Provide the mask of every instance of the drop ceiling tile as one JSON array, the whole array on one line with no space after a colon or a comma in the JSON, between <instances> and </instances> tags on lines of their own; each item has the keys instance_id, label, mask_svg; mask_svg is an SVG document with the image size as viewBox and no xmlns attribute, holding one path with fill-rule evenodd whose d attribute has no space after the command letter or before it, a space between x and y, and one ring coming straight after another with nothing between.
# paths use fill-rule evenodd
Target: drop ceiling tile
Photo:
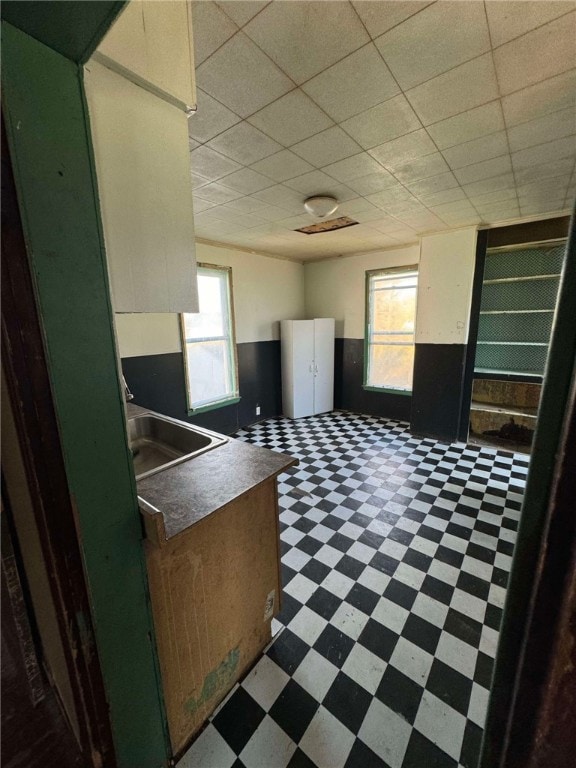
<instances>
[{"instance_id":1,"label":"drop ceiling tile","mask_svg":"<svg viewBox=\"0 0 576 768\"><path fill-rule=\"evenodd\" d=\"M437 152L436 146L428 134L425 129L419 129L403 136L373 148L368 152L389 169L397 168L407 161L433 153Z\"/></svg>"},{"instance_id":2,"label":"drop ceiling tile","mask_svg":"<svg viewBox=\"0 0 576 768\"><path fill-rule=\"evenodd\" d=\"M377 173L383 169L380 164L365 152L363 152L324 167L324 172L332 176L340 181L348 183L349 181L375 173Z\"/></svg>"},{"instance_id":3,"label":"drop ceiling tile","mask_svg":"<svg viewBox=\"0 0 576 768\"><path fill-rule=\"evenodd\" d=\"M457 227L470 226L481 223L482 221L481 217L476 213L467 213L455 212L450 214L446 214L443 218L444 222L450 227Z\"/></svg>"},{"instance_id":4,"label":"drop ceiling tile","mask_svg":"<svg viewBox=\"0 0 576 768\"><path fill-rule=\"evenodd\" d=\"M289 180L285 182L286 186L304 194L320 194L323 190L327 191L329 187L333 187L336 183L333 178L318 170L314 170L307 173Z\"/></svg>"},{"instance_id":5,"label":"drop ceiling tile","mask_svg":"<svg viewBox=\"0 0 576 768\"><path fill-rule=\"evenodd\" d=\"M247 23L268 4L268 0L261 1L257 0L218 0L217 4L240 28Z\"/></svg>"},{"instance_id":6,"label":"drop ceiling tile","mask_svg":"<svg viewBox=\"0 0 576 768\"><path fill-rule=\"evenodd\" d=\"M302 194L291 189L282 184L278 184L265 190L254 193L252 197L263 201L268 205L278 206L286 209L290 212L299 213L302 209L303 205L302 200Z\"/></svg>"},{"instance_id":7,"label":"drop ceiling tile","mask_svg":"<svg viewBox=\"0 0 576 768\"><path fill-rule=\"evenodd\" d=\"M476 139L504 129L504 122L499 100L496 100L428 126L427 130L439 149L443 150L452 146Z\"/></svg>"},{"instance_id":8,"label":"drop ceiling tile","mask_svg":"<svg viewBox=\"0 0 576 768\"><path fill-rule=\"evenodd\" d=\"M369 175L348 181L347 185L359 195L366 196L396 185L398 181L388 171L382 169L375 173Z\"/></svg>"},{"instance_id":9,"label":"drop ceiling tile","mask_svg":"<svg viewBox=\"0 0 576 768\"><path fill-rule=\"evenodd\" d=\"M417 2L410 0L396 0L392 2L375 2L371 0L359 0L352 3L372 38L376 38L428 6L431 2Z\"/></svg>"},{"instance_id":10,"label":"drop ceiling tile","mask_svg":"<svg viewBox=\"0 0 576 768\"><path fill-rule=\"evenodd\" d=\"M222 221L236 225L244 229L249 229L249 228L263 225L263 220L252 214L235 212L229 209L225 206L220 206L219 215Z\"/></svg>"},{"instance_id":11,"label":"drop ceiling tile","mask_svg":"<svg viewBox=\"0 0 576 768\"><path fill-rule=\"evenodd\" d=\"M420 122L405 96L401 94L385 102L345 121L341 124L343 129L351 136L365 149L369 149L422 127Z\"/></svg>"},{"instance_id":12,"label":"drop ceiling tile","mask_svg":"<svg viewBox=\"0 0 576 768\"><path fill-rule=\"evenodd\" d=\"M520 216L520 211L518 202L510 200L505 202L495 203L488 206L483 206L477 207L478 214L486 221L503 220L513 218Z\"/></svg>"},{"instance_id":13,"label":"drop ceiling tile","mask_svg":"<svg viewBox=\"0 0 576 768\"><path fill-rule=\"evenodd\" d=\"M484 179L471 183L463 185L463 189L468 197L472 197L476 195L484 194L504 189L513 189L515 186L515 181L514 174L510 172L497 176Z\"/></svg>"},{"instance_id":14,"label":"drop ceiling tile","mask_svg":"<svg viewBox=\"0 0 576 768\"><path fill-rule=\"evenodd\" d=\"M565 160L561 160L554 163L548 163L538 166L533 166L520 170L515 173L519 191L526 185L535 184L543 185L547 182L554 181L561 185L568 169L570 171L570 166Z\"/></svg>"},{"instance_id":15,"label":"drop ceiling tile","mask_svg":"<svg viewBox=\"0 0 576 768\"><path fill-rule=\"evenodd\" d=\"M530 0L510 1L505 2L489 2L485 4L493 47L495 48L548 22L555 18L565 14L576 7L574 2L547 0L543 2L534 2Z\"/></svg>"},{"instance_id":16,"label":"drop ceiling tile","mask_svg":"<svg viewBox=\"0 0 576 768\"><path fill-rule=\"evenodd\" d=\"M576 61L576 11L549 23L494 50L494 59L502 96L559 74L573 68Z\"/></svg>"},{"instance_id":17,"label":"drop ceiling tile","mask_svg":"<svg viewBox=\"0 0 576 768\"><path fill-rule=\"evenodd\" d=\"M197 141L189 137L189 147L190 151L200 146L200 143Z\"/></svg>"},{"instance_id":18,"label":"drop ceiling tile","mask_svg":"<svg viewBox=\"0 0 576 768\"><path fill-rule=\"evenodd\" d=\"M274 185L272 180L248 168L243 169L225 177L223 183L230 188L247 195Z\"/></svg>"},{"instance_id":19,"label":"drop ceiling tile","mask_svg":"<svg viewBox=\"0 0 576 768\"><path fill-rule=\"evenodd\" d=\"M250 213L257 212L266 207L265 203L250 196L246 196L237 199L226 204L226 207L231 210L238 212Z\"/></svg>"},{"instance_id":20,"label":"drop ceiling tile","mask_svg":"<svg viewBox=\"0 0 576 768\"><path fill-rule=\"evenodd\" d=\"M556 139L568 136L576 131L576 110L569 108L519 125L510 127L507 132L511 151L514 152Z\"/></svg>"},{"instance_id":21,"label":"drop ceiling tile","mask_svg":"<svg viewBox=\"0 0 576 768\"><path fill-rule=\"evenodd\" d=\"M199 213L213 208L216 204L206 200L200 198L194 197L193 202L193 210L195 215Z\"/></svg>"},{"instance_id":22,"label":"drop ceiling tile","mask_svg":"<svg viewBox=\"0 0 576 768\"><path fill-rule=\"evenodd\" d=\"M197 111L190 116L188 120L188 132L191 137L201 143L205 143L218 134L224 131L236 123L240 122L240 118L226 107L198 88L197 91Z\"/></svg>"},{"instance_id":23,"label":"drop ceiling tile","mask_svg":"<svg viewBox=\"0 0 576 768\"><path fill-rule=\"evenodd\" d=\"M238 31L238 27L214 2L206 0L192 3L192 20L194 31L194 59L197 67Z\"/></svg>"},{"instance_id":24,"label":"drop ceiling tile","mask_svg":"<svg viewBox=\"0 0 576 768\"><path fill-rule=\"evenodd\" d=\"M385 210L403 223L405 223L405 219L410 215L415 216L423 214L428 210L416 200L412 198L407 200L392 202L386 205L386 209Z\"/></svg>"},{"instance_id":25,"label":"drop ceiling tile","mask_svg":"<svg viewBox=\"0 0 576 768\"><path fill-rule=\"evenodd\" d=\"M334 179L321 171L314 170L307 173L289 180L285 182L286 186L299 192L306 195L321 194L328 191L329 189L340 185Z\"/></svg>"},{"instance_id":26,"label":"drop ceiling tile","mask_svg":"<svg viewBox=\"0 0 576 768\"><path fill-rule=\"evenodd\" d=\"M404 225L394 218L390 216L382 216L382 212L380 209L380 217L378 220L374 220L369 223L371 227L383 233L390 234L397 231L402 228L404 228ZM413 234L412 232L407 234Z\"/></svg>"},{"instance_id":27,"label":"drop ceiling tile","mask_svg":"<svg viewBox=\"0 0 576 768\"><path fill-rule=\"evenodd\" d=\"M406 161L396 167L393 172L397 179L404 183L413 182L446 172L450 170L448 165L439 151L425 156Z\"/></svg>"},{"instance_id":28,"label":"drop ceiling tile","mask_svg":"<svg viewBox=\"0 0 576 768\"><path fill-rule=\"evenodd\" d=\"M395 186L375 194L367 196L367 200L376 206L382 209L388 209L388 207L399 202L408 203L411 205L420 204L412 194L404 187L400 185Z\"/></svg>"},{"instance_id":29,"label":"drop ceiling tile","mask_svg":"<svg viewBox=\"0 0 576 768\"><path fill-rule=\"evenodd\" d=\"M339 122L366 110L386 100L401 91L373 43L369 43L309 81L303 86L303 90L335 120Z\"/></svg>"},{"instance_id":30,"label":"drop ceiling tile","mask_svg":"<svg viewBox=\"0 0 576 768\"><path fill-rule=\"evenodd\" d=\"M453 171L460 184L465 185L485 179L502 175L512 170L510 156L507 154L499 157L472 164L460 169Z\"/></svg>"},{"instance_id":31,"label":"drop ceiling tile","mask_svg":"<svg viewBox=\"0 0 576 768\"><path fill-rule=\"evenodd\" d=\"M567 72L531 86L503 98L502 105L507 126L512 126L532 120L557 111L569 108L576 109L576 68Z\"/></svg>"},{"instance_id":32,"label":"drop ceiling tile","mask_svg":"<svg viewBox=\"0 0 576 768\"><path fill-rule=\"evenodd\" d=\"M419 194L413 192L422 204L428 207L433 207L448 203L455 203L459 201L467 199L463 190L458 186L454 186L443 190L425 194Z\"/></svg>"},{"instance_id":33,"label":"drop ceiling tile","mask_svg":"<svg viewBox=\"0 0 576 768\"><path fill-rule=\"evenodd\" d=\"M516 188L507 188L476 195L469 198L473 205L481 205L485 203L489 203L502 202L507 200L516 199L517 195Z\"/></svg>"},{"instance_id":34,"label":"drop ceiling tile","mask_svg":"<svg viewBox=\"0 0 576 768\"><path fill-rule=\"evenodd\" d=\"M191 165L192 172L211 180L215 180L242 168L242 166L232 160L205 146L201 146L190 153Z\"/></svg>"},{"instance_id":35,"label":"drop ceiling tile","mask_svg":"<svg viewBox=\"0 0 576 768\"><path fill-rule=\"evenodd\" d=\"M374 212L377 213L379 218L382 216L382 211L365 199L361 197L356 197L343 203L340 208L343 214L348 215L364 213L370 214Z\"/></svg>"},{"instance_id":36,"label":"drop ceiling tile","mask_svg":"<svg viewBox=\"0 0 576 768\"><path fill-rule=\"evenodd\" d=\"M532 166L555 162L565 158L573 164L576 153L576 135L574 135L552 141L512 153L512 161L515 171L519 171Z\"/></svg>"},{"instance_id":37,"label":"drop ceiling tile","mask_svg":"<svg viewBox=\"0 0 576 768\"><path fill-rule=\"evenodd\" d=\"M239 32L197 69L197 85L242 117L246 117L259 110L293 88L292 82L243 32Z\"/></svg>"},{"instance_id":38,"label":"drop ceiling tile","mask_svg":"<svg viewBox=\"0 0 576 768\"><path fill-rule=\"evenodd\" d=\"M292 150L313 165L318 167L322 167L358 153L360 148L340 127L334 126L293 146Z\"/></svg>"},{"instance_id":39,"label":"drop ceiling tile","mask_svg":"<svg viewBox=\"0 0 576 768\"><path fill-rule=\"evenodd\" d=\"M280 143L285 146L290 146L307 138L333 125L333 121L300 89L295 89L250 117L249 122Z\"/></svg>"},{"instance_id":40,"label":"drop ceiling tile","mask_svg":"<svg viewBox=\"0 0 576 768\"><path fill-rule=\"evenodd\" d=\"M452 171L439 174L412 182L406 182L407 188L418 198L435 193L439 193L456 188L459 184Z\"/></svg>"},{"instance_id":41,"label":"drop ceiling tile","mask_svg":"<svg viewBox=\"0 0 576 768\"><path fill-rule=\"evenodd\" d=\"M282 150L282 146L248 123L244 121L224 132L208 143L207 146L223 154L244 165L249 165Z\"/></svg>"},{"instance_id":42,"label":"drop ceiling tile","mask_svg":"<svg viewBox=\"0 0 576 768\"><path fill-rule=\"evenodd\" d=\"M443 155L452 169L458 169L476 163L491 159L508 153L509 149L506 131L499 131L488 136L477 139L443 150Z\"/></svg>"},{"instance_id":43,"label":"drop ceiling tile","mask_svg":"<svg viewBox=\"0 0 576 768\"><path fill-rule=\"evenodd\" d=\"M195 197L211 201L220 204L230 201L241 196L241 193L226 186L219 182L213 182L200 188L195 191Z\"/></svg>"},{"instance_id":44,"label":"drop ceiling tile","mask_svg":"<svg viewBox=\"0 0 576 768\"><path fill-rule=\"evenodd\" d=\"M403 220L407 225L412 227L418 232L422 233L427 232L441 231L446 229L446 223L437 216L431 212L427 212L419 215L406 216Z\"/></svg>"},{"instance_id":45,"label":"drop ceiling tile","mask_svg":"<svg viewBox=\"0 0 576 768\"><path fill-rule=\"evenodd\" d=\"M281 182L303 174L309 171L313 170L313 166L289 150L283 150L252 165L252 169L258 172L268 176L278 182Z\"/></svg>"},{"instance_id":46,"label":"drop ceiling tile","mask_svg":"<svg viewBox=\"0 0 576 768\"><path fill-rule=\"evenodd\" d=\"M288 229L293 230L315 223L315 218L304 212L303 214L285 219L281 222L282 226Z\"/></svg>"},{"instance_id":47,"label":"drop ceiling tile","mask_svg":"<svg viewBox=\"0 0 576 768\"><path fill-rule=\"evenodd\" d=\"M368 42L369 37L358 17L349 3L307 2L273 2L244 27L244 31L299 85Z\"/></svg>"},{"instance_id":48,"label":"drop ceiling tile","mask_svg":"<svg viewBox=\"0 0 576 768\"><path fill-rule=\"evenodd\" d=\"M370 209L366 210L360 210L351 214L342 207L342 215L350 215L359 222L371 224L374 221L381 220L382 216L382 210L372 205Z\"/></svg>"},{"instance_id":49,"label":"drop ceiling tile","mask_svg":"<svg viewBox=\"0 0 576 768\"><path fill-rule=\"evenodd\" d=\"M465 213L473 215L477 212L473 205L466 199L456 201L433 206L431 209L436 215L442 218L447 215L459 212Z\"/></svg>"},{"instance_id":50,"label":"drop ceiling tile","mask_svg":"<svg viewBox=\"0 0 576 768\"><path fill-rule=\"evenodd\" d=\"M271 222L275 222L283 220L291 215L289 211L280 207L276 206L268 206L257 211L257 215L261 218Z\"/></svg>"},{"instance_id":51,"label":"drop ceiling tile","mask_svg":"<svg viewBox=\"0 0 576 768\"><path fill-rule=\"evenodd\" d=\"M520 209L523 216L530 216L547 213L566 213L566 210L563 205L562 200L558 199L559 200L552 200L545 202L534 204L527 204Z\"/></svg>"},{"instance_id":52,"label":"drop ceiling tile","mask_svg":"<svg viewBox=\"0 0 576 768\"><path fill-rule=\"evenodd\" d=\"M570 174L564 174L564 175L546 179L540 179L536 182L526 184L518 185L517 192L519 199L539 199L544 196L558 196L558 191L564 189L565 194L570 181Z\"/></svg>"},{"instance_id":53,"label":"drop ceiling tile","mask_svg":"<svg viewBox=\"0 0 576 768\"><path fill-rule=\"evenodd\" d=\"M428 7L377 39L375 43L403 90L414 87L490 50L490 40L483 3L473 2L438 2Z\"/></svg>"},{"instance_id":54,"label":"drop ceiling tile","mask_svg":"<svg viewBox=\"0 0 576 768\"><path fill-rule=\"evenodd\" d=\"M194 190L211 182L211 180L198 174L191 174L192 188Z\"/></svg>"},{"instance_id":55,"label":"drop ceiling tile","mask_svg":"<svg viewBox=\"0 0 576 768\"><path fill-rule=\"evenodd\" d=\"M491 54L485 54L432 79L406 92L407 98L424 125L428 125L481 105L497 98L499 94L494 67ZM462 87L463 82L466 86Z\"/></svg>"}]
</instances>

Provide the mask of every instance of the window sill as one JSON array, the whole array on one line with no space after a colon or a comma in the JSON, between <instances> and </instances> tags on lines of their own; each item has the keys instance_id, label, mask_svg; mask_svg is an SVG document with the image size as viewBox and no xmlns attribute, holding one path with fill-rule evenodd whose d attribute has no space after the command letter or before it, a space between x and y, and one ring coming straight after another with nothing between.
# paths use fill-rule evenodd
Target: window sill
<instances>
[{"instance_id":1,"label":"window sill","mask_svg":"<svg viewBox=\"0 0 576 768\"><path fill-rule=\"evenodd\" d=\"M388 394L393 394L403 396L412 396L412 390L406 390L398 389L383 387L378 387L364 384L362 388L366 391Z\"/></svg>"},{"instance_id":2,"label":"window sill","mask_svg":"<svg viewBox=\"0 0 576 768\"><path fill-rule=\"evenodd\" d=\"M224 400L221 400L201 406L194 408L188 410L188 415L193 416L202 413L207 412L238 403L242 399L238 396L236 397L231 397Z\"/></svg>"}]
</instances>

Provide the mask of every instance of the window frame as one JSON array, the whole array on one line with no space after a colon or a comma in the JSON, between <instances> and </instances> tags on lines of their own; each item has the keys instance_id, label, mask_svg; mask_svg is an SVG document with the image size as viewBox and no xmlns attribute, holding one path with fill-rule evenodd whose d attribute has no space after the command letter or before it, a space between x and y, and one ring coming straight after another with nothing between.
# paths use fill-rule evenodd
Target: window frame
<instances>
[{"instance_id":1,"label":"window frame","mask_svg":"<svg viewBox=\"0 0 576 768\"><path fill-rule=\"evenodd\" d=\"M198 263L197 268L199 276L202 270L217 271L225 274L227 278L226 282L229 314L229 335L222 340L228 339L228 358L233 377L233 393L220 399L196 406L192 405L192 390L189 371L185 322L185 315L195 313L180 313L179 317L180 331L185 377L187 412L189 416L215 410L225 406L236 404L240 401L239 388L238 363L236 336L234 302L233 279L232 267L206 263ZM220 336L213 339L220 340Z\"/></svg>"},{"instance_id":2,"label":"window frame","mask_svg":"<svg viewBox=\"0 0 576 768\"><path fill-rule=\"evenodd\" d=\"M412 264L403 266L367 270L365 274L365 313L364 336L364 356L363 389L366 391L398 395L403 396L411 396L413 384L409 389L396 388L389 385L379 386L368 383L368 377L371 341L370 325L371 303L370 299L371 293L370 284L371 280L374 276L383 274L390 275L408 273L416 273L416 278L418 278L418 264ZM416 286L416 297L414 315L414 320L416 324L418 288L418 283ZM413 345L415 346L415 336L416 330L415 327L413 335L414 339Z\"/></svg>"}]
</instances>

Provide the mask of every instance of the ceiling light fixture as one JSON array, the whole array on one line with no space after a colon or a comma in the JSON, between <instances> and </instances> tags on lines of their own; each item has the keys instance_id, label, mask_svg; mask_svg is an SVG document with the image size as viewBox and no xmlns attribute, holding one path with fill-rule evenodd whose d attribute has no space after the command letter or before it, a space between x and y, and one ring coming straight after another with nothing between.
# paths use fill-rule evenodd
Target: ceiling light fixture
<instances>
[{"instance_id":1,"label":"ceiling light fixture","mask_svg":"<svg viewBox=\"0 0 576 768\"><path fill-rule=\"evenodd\" d=\"M331 196L321 195L313 196L305 200L304 205L306 211L313 216L319 218L323 218L333 213L337 210L339 204L337 199Z\"/></svg>"}]
</instances>

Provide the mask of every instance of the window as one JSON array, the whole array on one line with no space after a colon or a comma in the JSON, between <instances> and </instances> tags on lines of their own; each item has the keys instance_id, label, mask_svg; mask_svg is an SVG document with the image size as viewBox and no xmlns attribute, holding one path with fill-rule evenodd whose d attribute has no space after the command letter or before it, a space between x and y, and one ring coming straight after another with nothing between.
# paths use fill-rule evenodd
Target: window
<instances>
[{"instance_id":1,"label":"window","mask_svg":"<svg viewBox=\"0 0 576 768\"><path fill-rule=\"evenodd\" d=\"M231 268L204 265L198 265L199 314L181 314L181 324L186 366L188 403L191 410L199 411L238 401L236 352L233 322L231 274Z\"/></svg>"},{"instance_id":2,"label":"window","mask_svg":"<svg viewBox=\"0 0 576 768\"><path fill-rule=\"evenodd\" d=\"M488 251L486 255L476 353L475 370L477 374L540 376L544 374L565 248L565 244L551 246L535 246Z\"/></svg>"},{"instance_id":3,"label":"window","mask_svg":"<svg viewBox=\"0 0 576 768\"><path fill-rule=\"evenodd\" d=\"M365 387L410 392L412 387L414 356L414 333L416 306L417 280L417 266L405 267L406 268L381 270L367 273L366 377Z\"/></svg>"}]
</instances>

